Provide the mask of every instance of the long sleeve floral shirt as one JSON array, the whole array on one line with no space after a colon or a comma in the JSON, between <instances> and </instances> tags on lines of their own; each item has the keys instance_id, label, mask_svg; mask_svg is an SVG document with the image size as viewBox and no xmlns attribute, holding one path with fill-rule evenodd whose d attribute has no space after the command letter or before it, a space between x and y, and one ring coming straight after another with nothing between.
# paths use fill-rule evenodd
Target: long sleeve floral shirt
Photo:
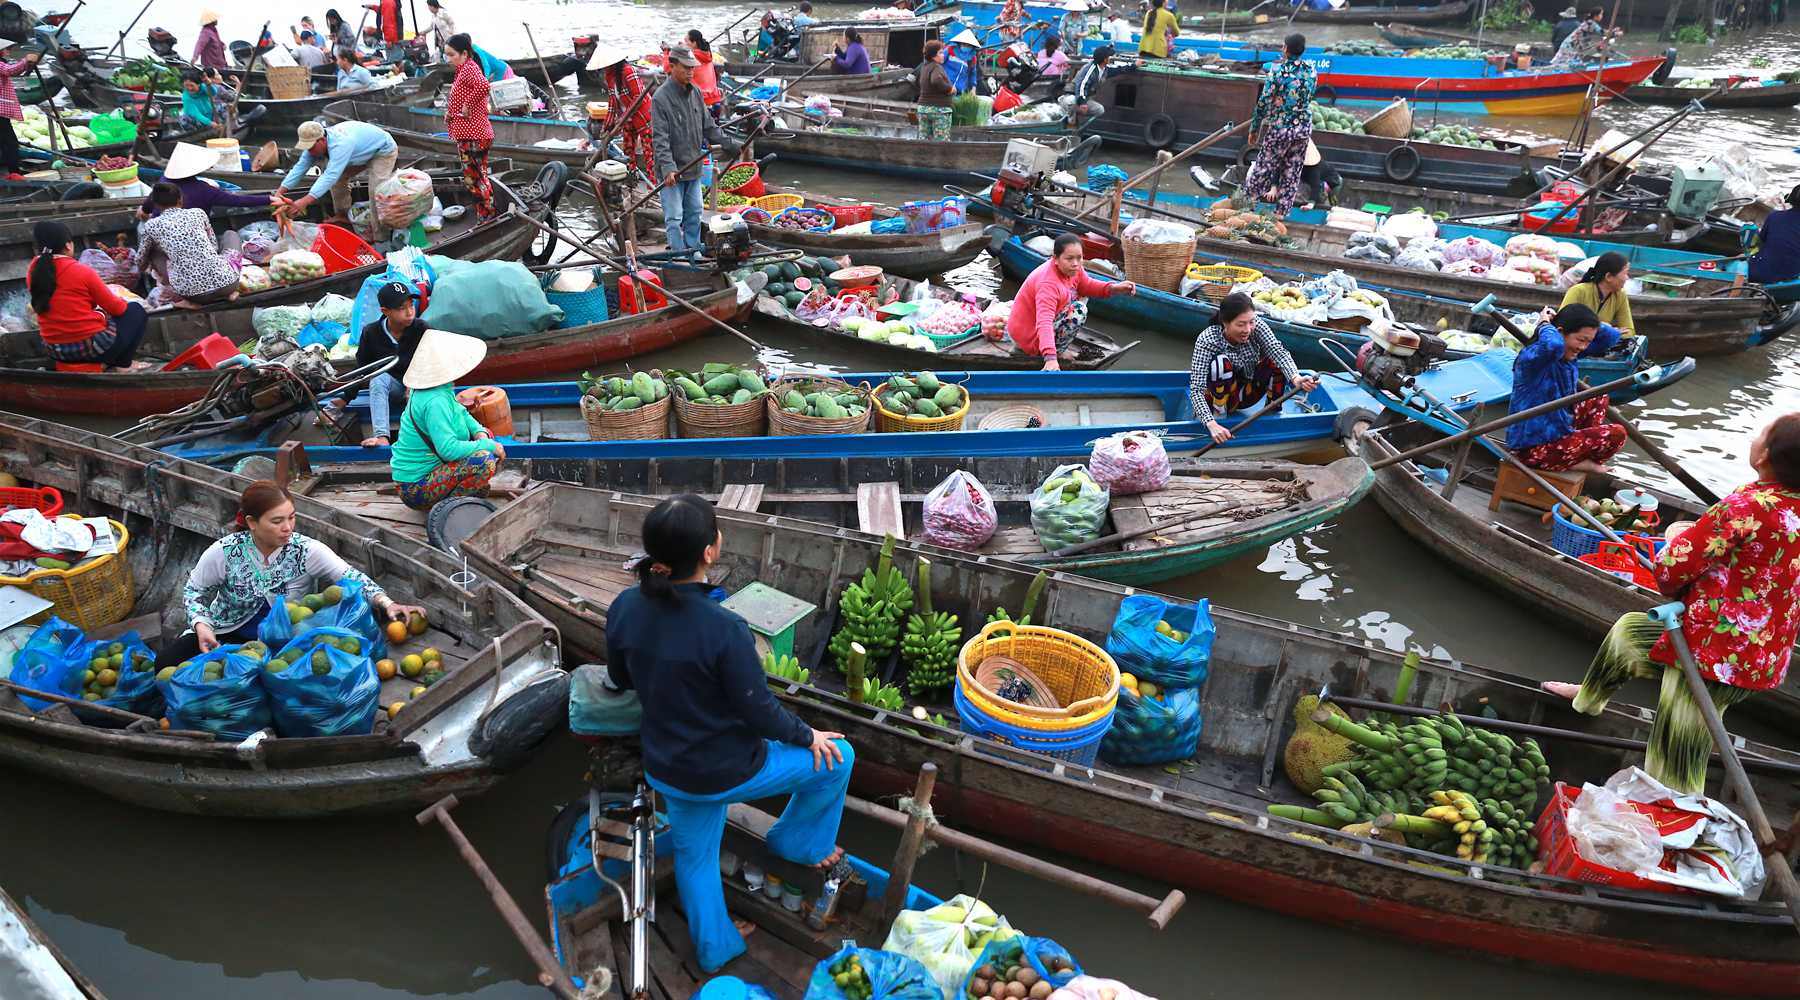
<instances>
[{"instance_id":1,"label":"long sleeve floral shirt","mask_svg":"<svg viewBox=\"0 0 1800 1000\"><path fill-rule=\"evenodd\" d=\"M1749 690L1765 690L1782 684L1800 625L1800 493L1761 480L1736 490L1708 509L1699 521L1665 546L1655 571L1660 592L1687 603L1682 630L1702 672L1709 680ZM1666 666L1675 662L1672 643L1666 635L1652 648L1651 659Z\"/></svg>"},{"instance_id":2,"label":"long sleeve floral shirt","mask_svg":"<svg viewBox=\"0 0 1800 1000\"><path fill-rule=\"evenodd\" d=\"M1258 99L1252 121L1252 130L1260 132L1266 128L1275 132L1308 131L1312 128L1311 104L1317 88L1316 70L1311 64L1296 58L1284 58L1268 66L1263 88Z\"/></svg>"},{"instance_id":3,"label":"long sleeve floral shirt","mask_svg":"<svg viewBox=\"0 0 1800 1000\"><path fill-rule=\"evenodd\" d=\"M217 632L229 632L256 618L278 601L293 601L347 577L359 582L371 599L385 594L381 587L363 573L350 566L327 546L298 532L265 560L247 531L237 531L213 543L198 560L183 591L182 600L191 626L204 621Z\"/></svg>"}]
</instances>

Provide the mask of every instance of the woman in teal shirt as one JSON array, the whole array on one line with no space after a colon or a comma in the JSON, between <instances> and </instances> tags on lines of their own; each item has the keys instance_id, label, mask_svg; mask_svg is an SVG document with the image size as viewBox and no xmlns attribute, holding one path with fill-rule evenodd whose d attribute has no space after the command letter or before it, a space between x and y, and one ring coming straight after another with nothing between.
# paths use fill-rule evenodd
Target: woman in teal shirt
<instances>
[{"instance_id":1,"label":"woman in teal shirt","mask_svg":"<svg viewBox=\"0 0 1800 1000\"><path fill-rule=\"evenodd\" d=\"M204 76L199 69L186 69L182 75L181 111L179 123L184 130L189 130L213 127L215 119L215 100L221 92L228 90L215 70L206 70Z\"/></svg>"},{"instance_id":2,"label":"woman in teal shirt","mask_svg":"<svg viewBox=\"0 0 1800 1000\"><path fill-rule=\"evenodd\" d=\"M439 501L456 496L483 496L505 453L503 446L457 402L455 380L473 371L485 356L487 344L477 338L431 329L424 332L402 382L411 391L391 454L391 471L400 499L412 509L426 510Z\"/></svg>"}]
</instances>

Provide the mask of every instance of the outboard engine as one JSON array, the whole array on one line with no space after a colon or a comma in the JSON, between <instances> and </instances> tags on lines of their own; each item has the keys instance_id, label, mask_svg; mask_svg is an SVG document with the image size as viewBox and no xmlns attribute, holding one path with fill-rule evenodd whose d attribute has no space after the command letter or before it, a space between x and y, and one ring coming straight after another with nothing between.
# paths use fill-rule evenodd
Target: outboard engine
<instances>
[{"instance_id":1,"label":"outboard engine","mask_svg":"<svg viewBox=\"0 0 1800 1000\"><path fill-rule=\"evenodd\" d=\"M1394 323L1376 320L1368 328L1370 339L1356 354L1356 369L1359 377L1375 388L1390 392L1399 392L1416 376L1445 356L1447 346L1443 338Z\"/></svg>"},{"instance_id":2,"label":"outboard engine","mask_svg":"<svg viewBox=\"0 0 1800 1000\"><path fill-rule=\"evenodd\" d=\"M176 60L180 58L177 52L177 36L161 27L153 27L148 31L147 40L153 53L159 58L165 61Z\"/></svg>"},{"instance_id":3,"label":"outboard engine","mask_svg":"<svg viewBox=\"0 0 1800 1000\"><path fill-rule=\"evenodd\" d=\"M751 245L748 224L740 214L722 214L711 217L702 238L707 255L712 258L721 273L733 270L741 266L750 257Z\"/></svg>"},{"instance_id":4,"label":"outboard engine","mask_svg":"<svg viewBox=\"0 0 1800 1000\"><path fill-rule=\"evenodd\" d=\"M773 41L772 52L765 57L779 61L794 61L798 59L800 33L791 20L778 16L770 23L770 30Z\"/></svg>"}]
</instances>

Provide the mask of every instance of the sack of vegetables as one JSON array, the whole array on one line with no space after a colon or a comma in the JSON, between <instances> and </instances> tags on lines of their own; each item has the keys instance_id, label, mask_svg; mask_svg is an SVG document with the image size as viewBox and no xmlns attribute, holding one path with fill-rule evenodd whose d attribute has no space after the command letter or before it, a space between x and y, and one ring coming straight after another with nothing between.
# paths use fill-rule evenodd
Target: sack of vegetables
<instances>
[{"instance_id":1,"label":"sack of vegetables","mask_svg":"<svg viewBox=\"0 0 1800 1000\"><path fill-rule=\"evenodd\" d=\"M986 903L965 894L959 894L944 903L923 911L906 910L898 914L882 949L914 958L929 971L935 981L939 996L956 998L962 995L959 990L975 963L975 958L991 940L1017 937L1018 933Z\"/></svg>"},{"instance_id":2,"label":"sack of vegetables","mask_svg":"<svg viewBox=\"0 0 1800 1000\"><path fill-rule=\"evenodd\" d=\"M919 962L902 954L859 947L847 940L839 951L816 965L803 1000L942 1000L943 995L933 977Z\"/></svg>"},{"instance_id":3,"label":"sack of vegetables","mask_svg":"<svg viewBox=\"0 0 1800 1000\"><path fill-rule=\"evenodd\" d=\"M923 504L923 536L926 543L970 551L978 549L989 541L997 529L997 511L990 492L975 476L962 470L956 470L930 491Z\"/></svg>"},{"instance_id":4,"label":"sack of vegetables","mask_svg":"<svg viewBox=\"0 0 1800 1000\"><path fill-rule=\"evenodd\" d=\"M285 650L295 637L314 629L325 628L344 629L362 638L369 656L377 660L386 657L388 648L384 625L378 623L361 581L347 576L317 593L304 595L298 600L285 599L267 614L258 627L258 640L271 650Z\"/></svg>"},{"instance_id":5,"label":"sack of vegetables","mask_svg":"<svg viewBox=\"0 0 1800 1000\"><path fill-rule=\"evenodd\" d=\"M1010 988L1015 983L1023 987L1023 996L1040 1000L1057 987L1064 985L1083 973L1070 952L1051 939L1021 936L1015 938L991 941L977 957L960 995L965 1000L1012 1000L1020 994Z\"/></svg>"},{"instance_id":6,"label":"sack of vegetables","mask_svg":"<svg viewBox=\"0 0 1800 1000\"><path fill-rule=\"evenodd\" d=\"M1197 605L1173 604L1151 594L1133 594L1123 600L1104 646L1121 671L1163 687L1198 687L1205 681L1215 629L1210 617L1210 601L1202 598Z\"/></svg>"},{"instance_id":7,"label":"sack of vegetables","mask_svg":"<svg viewBox=\"0 0 1800 1000\"><path fill-rule=\"evenodd\" d=\"M1089 468L1093 477L1114 495L1134 495L1160 489L1167 484L1171 474L1170 462L1160 436L1146 431L1127 431L1103 438L1095 444L1090 457Z\"/></svg>"},{"instance_id":8,"label":"sack of vegetables","mask_svg":"<svg viewBox=\"0 0 1800 1000\"><path fill-rule=\"evenodd\" d=\"M1032 495L1030 501L1031 524L1041 544L1050 552L1099 538L1106 519L1110 501L1109 491L1093 479L1084 466L1070 464L1059 466Z\"/></svg>"},{"instance_id":9,"label":"sack of vegetables","mask_svg":"<svg viewBox=\"0 0 1800 1000\"><path fill-rule=\"evenodd\" d=\"M1137 690L1122 682L1112 724L1101 740L1099 755L1104 761L1123 766L1158 764L1191 758L1197 750L1202 726L1198 688L1157 689L1154 695L1147 693L1151 689L1141 684Z\"/></svg>"}]
</instances>

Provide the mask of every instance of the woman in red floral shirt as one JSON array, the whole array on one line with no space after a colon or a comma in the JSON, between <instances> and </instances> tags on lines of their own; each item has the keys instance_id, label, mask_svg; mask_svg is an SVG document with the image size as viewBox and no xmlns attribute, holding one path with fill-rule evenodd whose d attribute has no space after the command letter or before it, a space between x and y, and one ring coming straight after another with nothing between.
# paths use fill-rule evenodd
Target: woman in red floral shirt
<instances>
[{"instance_id":1,"label":"woman in red floral shirt","mask_svg":"<svg viewBox=\"0 0 1800 1000\"><path fill-rule=\"evenodd\" d=\"M652 145L651 102L647 97L640 100L646 89L646 83L639 71L633 67L625 50L602 41L589 61L588 70L601 72L603 83L608 95L609 127L615 129L627 165L634 168L652 188L658 183ZM617 120L628 113L630 118L621 126Z\"/></svg>"},{"instance_id":2,"label":"woman in red floral shirt","mask_svg":"<svg viewBox=\"0 0 1800 1000\"><path fill-rule=\"evenodd\" d=\"M451 138L456 142L463 167L464 183L475 200L477 219L490 219L495 215L492 186L488 171L488 152L493 140L493 130L489 115L489 99L490 85L473 53L472 40L466 32L452 35L447 44L448 57L456 71L446 108L447 127Z\"/></svg>"},{"instance_id":3,"label":"woman in red floral shirt","mask_svg":"<svg viewBox=\"0 0 1800 1000\"><path fill-rule=\"evenodd\" d=\"M1752 442L1748 459L1758 479L1723 498L1690 526L1671 525L1672 538L1659 557L1654 573L1661 594L1686 604L1682 629L1719 712L1755 693L1782 684L1800 625L1800 412L1775 418ZM1712 742L1697 705L1692 702L1670 640L1649 616L1635 611L1622 616L1606 638L1573 701L1577 711L1598 715L1616 690L1632 678L1661 678L1659 709L1649 737L1646 771L1676 791L1702 793ZM1571 686L1551 683L1545 688L1567 695Z\"/></svg>"}]
</instances>

